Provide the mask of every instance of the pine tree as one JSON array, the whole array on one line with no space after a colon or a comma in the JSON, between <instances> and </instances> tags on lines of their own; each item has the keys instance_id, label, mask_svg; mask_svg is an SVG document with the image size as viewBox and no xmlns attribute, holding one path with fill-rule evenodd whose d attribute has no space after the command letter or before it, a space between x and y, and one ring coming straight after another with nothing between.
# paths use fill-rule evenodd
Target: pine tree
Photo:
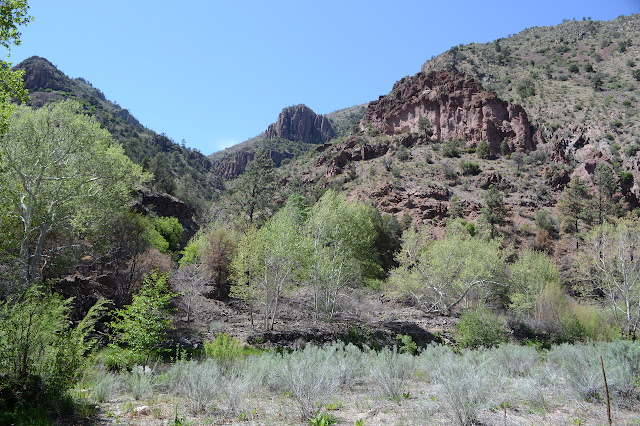
<instances>
[{"instance_id":1,"label":"pine tree","mask_svg":"<svg viewBox=\"0 0 640 426\"><path fill-rule=\"evenodd\" d=\"M274 163L263 148L260 148L255 152L253 160L248 165L244 173L239 177L233 199L234 204L239 212L244 215L249 224L261 221L270 209L273 195L276 189L275 186L276 177L274 167Z\"/></svg>"},{"instance_id":2,"label":"pine tree","mask_svg":"<svg viewBox=\"0 0 640 426\"><path fill-rule=\"evenodd\" d=\"M508 212L505 206L502 193L495 186L491 186L485 195L485 202L486 206L482 210L482 217L489 230L491 238L495 238L498 234L498 228L507 224L508 222L507 218Z\"/></svg>"},{"instance_id":3,"label":"pine tree","mask_svg":"<svg viewBox=\"0 0 640 426\"><path fill-rule=\"evenodd\" d=\"M592 194L580 178L575 177L570 182L565 189L562 197L558 203L558 207L563 217L565 224L565 232L575 234L578 238L576 241L576 248L579 247L580 222L587 224L591 223L593 215L590 205L590 201Z\"/></svg>"},{"instance_id":4,"label":"pine tree","mask_svg":"<svg viewBox=\"0 0 640 426\"><path fill-rule=\"evenodd\" d=\"M594 172L592 179L596 187L596 192L594 200L597 212L597 222L599 226L604 222L609 215L617 215L618 211L618 205L614 199L614 195L617 188L616 181L612 170L604 163L598 163Z\"/></svg>"}]
</instances>

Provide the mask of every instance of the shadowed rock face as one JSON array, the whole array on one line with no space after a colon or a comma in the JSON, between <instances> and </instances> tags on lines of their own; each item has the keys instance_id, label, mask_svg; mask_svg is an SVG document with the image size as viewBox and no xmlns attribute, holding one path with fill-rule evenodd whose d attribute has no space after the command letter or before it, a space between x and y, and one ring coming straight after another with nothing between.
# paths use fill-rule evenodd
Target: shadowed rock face
<instances>
[{"instance_id":1,"label":"shadowed rock face","mask_svg":"<svg viewBox=\"0 0 640 426\"><path fill-rule=\"evenodd\" d=\"M252 161L255 153L252 151L238 151L238 152L228 155L222 158L214 163L214 170L218 174L226 179L230 179L244 173L249 162ZM267 150L267 155L273 161L275 166L279 167L284 159L289 158L293 158L293 154L285 152L281 152L272 150Z\"/></svg>"},{"instance_id":2,"label":"shadowed rock face","mask_svg":"<svg viewBox=\"0 0 640 426\"><path fill-rule=\"evenodd\" d=\"M362 131L370 126L387 135L396 135L410 132L419 133L418 122L419 118L426 117L432 125L434 138L438 140L450 140L454 138L467 141L468 146L474 146L483 139L489 142L492 155L499 153L502 140L507 138L511 151L529 151L535 147L527 114L521 106L509 103L498 98L493 92L485 91L480 83L459 72L451 70L443 70L429 73L420 72L412 77L405 77L396 84L390 94L381 97L376 101L370 103L361 122Z\"/></svg>"},{"instance_id":3,"label":"shadowed rock face","mask_svg":"<svg viewBox=\"0 0 640 426\"><path fill-rule=\"evenodd\" d=\"M25 74L23 78L25 88L31 91L37 89L42 90L51 89L49 90L66 91L71 90L71 80L65 74L60 71L49 61L41 57L33 56L24 61L15 67L16 70L24 70Z\"/></svg>"},{"instance_id":4,"label":"shadowed rock face","mask_svg":"<svg viewBox=\"0 0 640 426\"><path fill-rule=\"evenodd\" d=\"M308 107L304 105L298 105L283 109L278 118L277 122L270 125L266 132L266 139L282 139L317 144L325 143L335 137L334 131L329 121L325 116L316 114Z\"/></svg>"}]
</instances>

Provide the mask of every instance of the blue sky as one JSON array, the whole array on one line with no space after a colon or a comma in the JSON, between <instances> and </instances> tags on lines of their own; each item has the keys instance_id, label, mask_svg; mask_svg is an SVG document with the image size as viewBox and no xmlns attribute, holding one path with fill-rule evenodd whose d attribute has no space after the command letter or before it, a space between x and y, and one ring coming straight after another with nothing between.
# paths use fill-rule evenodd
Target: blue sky
<instances>
[{"instance_id":1,"label":"blue sky","mask_svg":"<svg viewBox=\"0 0 640 426\"><path fill-rule=\"evenodd\" d=\"M44 56L70 77L83 77L105 93L107 98L130 110L144 125L179 142L184 138L189 146L208 154L243 141L264 131L284 107L302 103L322 114L370 101L388 92L396 81L407 75L415 74L426 60L458 44L487 42L519 32L528 27L556 25L564 19L588 17L605 20L640 12L640 0L608 0L509 2L445 1L333 1L294 1L116 0L28 0L35 20L23 29L22 45L12 48L10 62L16 64L32 55Z\"/></svg>"}]
</instances>

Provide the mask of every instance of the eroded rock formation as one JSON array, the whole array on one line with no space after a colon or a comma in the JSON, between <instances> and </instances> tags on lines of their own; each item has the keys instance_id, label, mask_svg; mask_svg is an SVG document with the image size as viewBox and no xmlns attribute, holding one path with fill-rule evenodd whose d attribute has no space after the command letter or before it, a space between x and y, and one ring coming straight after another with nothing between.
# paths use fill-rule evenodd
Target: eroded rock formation
<instances>
[{"instance_id":1,"label":"eroded rock formation","mask_svg":"<svg viewBox=\"0 0 640 426\"><path fill-rule=\"evenodd\" d=\"M498 154L502 142L506 137L511 151L530 151L535 147L530 124L525 110L519 105L509 103L498 98L495 93L484 90L481 84L462 73L450 69L428 73L420 72L412 77L405 77L396 84L390 94L381 97L376 101L370 103L361 122L362 131L370 126L387 135L395 135L419 132L418 122L421 117L426 117L432 125L433 137L438 140L450 140L454 138L467 141L470 147L483 140L489 141L491 154Z\"/></svg>"},{"instance_id":2,"label":"eroded rock formation","mask_svg":"<svg viewBox=\"0 0 640 426\"><path fill-rule=\"evenodd\" d=\"M325 143L335 137L334 131L328 119L322 115L318 115L308 107L304 105L297 105L283 109L278 118L277 122L270 125L266 132L266 139L282 139L317 144Z\"/></svg>"}]
</instances>

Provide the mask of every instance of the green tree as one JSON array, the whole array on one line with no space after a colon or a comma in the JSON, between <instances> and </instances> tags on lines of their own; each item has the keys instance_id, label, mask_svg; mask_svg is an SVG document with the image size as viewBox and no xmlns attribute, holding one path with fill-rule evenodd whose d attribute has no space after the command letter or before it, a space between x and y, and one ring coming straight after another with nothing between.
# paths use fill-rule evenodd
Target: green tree
<instances>
[{"instance_id":1,"label":"green tree","mask_svg":"<svg viewBox=\"0 0 640 426\"><path fill-rule=\"evenodd\" d=\"M11 100L16 99L21 101L25 101L28 95L24 88L22 77L25 71L11 71L11 64L5 61L0 60L0 80L2 84L0 88L0 135L6 132L8 121L15 107ZM0 45L9 50L12 45L21 45L19 26L28 24L33 18L27 14L29 7L26 0L5 0L0 3Z\"/></svg>"},{"instance_id":2,"label":"green tree","mask_svg":"<svg viewBox=\"0 0 640 426\"><path fill-rule=\"evenodd\" d=\"M12 115L10 125L0 144L0 168L4 171L0 176L0 183L5 190L0 196L4 198L0 205L9 208L3 214L19 218L22 226L20 238L19 259L22 265L24 282L31 283L41 278L41 268L46 262L45 247L50 233L67 231L83 233L98 226L116 210L122 208L130 197L130 192L146 178L140 167L134 164L124 154L121 146L114 143L107 131L91 118L80 113L82 107L77 102L65 101L48 105L37 110L22 106ZM62 251L65 247L56 247L56 251Z\"/></svg>"},{"instance_id":3,"label":"green tree","mask_svg":"<svg viewBox=\"0 0 640 426\"><path fill-rule=\"evenodd\" d=\"M250 227L240 240L236 254L231 263L231 278L234 283L231 288L231 296L242 299L247 305L250 310L253 324L253 308L257 305L262 306L264 325L265 329L273 329L279 310L282 295L294 285L302 280L307 270L306 264L309 260L309 253L305 246L300 226L296 222L291 206L287 205L279 211L258 230Z\"/></svg>"},{"instance_id":4,"label":"green tree","mask_svg":"<svg viewBox=\"0 0 640 426\"><path fill-rule=\"evenodd\" d=\"M593 215L589 205L592 195L589 190L579 177L574 177L565 188L562 196L558 203L558 207L563 217L565 231L576 235L576 250L579 246L580 236L580 223L590 224L593 218Z\"/></svg>"},{"instance_id":5,"label":"green tree","mask_svg":"<svg viewBox=\"0 0 640 426\"><path fill-rule=\"evenodd\" d=\"M618 216L619 210L619 206L614 197L617 187L616 179L613 170L604 163L598 163L592 176L592 181L594 182L596 189L596 195L594 200L595 204L597 220L597 224L602 225L608 216Z\"/></svg>"},{"instance_id":6,"label":"green tree","mask_svg":"<svg viewBox=\"0 0 640 426\"><path fill-rule=\"evenodd\" d=\"M604 294L614 317L621 329L631 338L636 338L640 319L640 264L638 260L640 256L640 224L636 221L622 220L616 225L607 223L595 228L587 234L583 248L577 259L577 268L582 279L589 284L588 290L598 293Z\"/></svg>"},{"instance_id":7,"label":"green tree","mask_svg":"<svg viewBox=\"0 0 640 426\"><path fill-rule=\"evenodd\" d=\"M443 239L426 243L426 237L409 228L403 236L403 246L397 257L399 267L391 272L390 281L401 296L409 298L417 307L427 313L437 313L448 315L462 302L468 307L484 300L506 286L505 273L505 260L509 253L500 248L500 241L494 240L486 241L477 237L471 237L466 233L456 233L448 235Z\"/></svg>"},{"instance_id":8,"label":"green tree","mask_svg":"<svg viewBox=\"0 0 640 426\"><path fill-rule=\"evenodd\" d=\"M382 272L373 249L376 233L373 222L374 213L371 208L360 203L348 202L345 196L329 189L312 208L305 229L312 252L312 265L309 279L313 290L315 318L323 312L330 318L334 316L338 297L344 288L357 284L362 277L380 277Z\"/></svg>"},{"instance_id":9,"label":"green tree","mask_svg":"<svg viewBox=\"0 0 640 426\"><path fill-rule=\"evenodd\" d=\"M172 252L176 252L179 250L183 232L184 231L182 226L176 217L159 217L155 219L154 223L156 231L160 234L167 243L167 247L166 251Z\"/></svg>"},{"instance_id":10,"label":"green tree","mask_svg":"<svg viewBox=\"0 0 640 426\"><path fill-rule=\"evenodd\" d=\"M492 185L487 191L484 198L486 206L482 210L482 219L489 231L490 238L495 238L499 232L499 227L506 225L508 222L507 218L508 214L503 198L502 193Z\"/></svg>"},{"instance_id":11,"label":"green tree","mask_svg":"<svg viewBox=\"0 0 640 426\"><path fill-rule=\"evenodd\" d=\"M257 223L261 223L269 212L272 207L272 198L275 191L276 176L275 174L274 163L263 148L260 148L255 152L253 160L249 162L245 171L237 180L236 186L233 195L233 203L238 211L249 224Z\"/></svg>"},{"instance_id":12,"label":"green tree","mask_svg":"<svg viewBox=\"0 0 640 426\"><path fill-rule=\"evenodd\" d=\"M533 316L540 297L549 283L560 283L558 270L552 260L544 253L535 251L528 249L522 249L518 255L518 259L510 266L511 273L510 280L511 285L509 295L511 303L509 308L522 317L526 317Z\"/></svg>"},{"instance_id":13,"label":"green tree","mask_svg":"<svg viewBox=\"0 0 640 426\"><path fill-rule=\"evenodd\" d=\"M112 331L112 340L124 345L146 363L152 360L158 345L164 341L171 326L172 318L170 311L170 302L177 296L170 289L167 275L153 271L150 275L146 276L142 287L138 293L134 294L131 304L111 312L112 321L108 324Z\"/></svg>"}]
</instances>

